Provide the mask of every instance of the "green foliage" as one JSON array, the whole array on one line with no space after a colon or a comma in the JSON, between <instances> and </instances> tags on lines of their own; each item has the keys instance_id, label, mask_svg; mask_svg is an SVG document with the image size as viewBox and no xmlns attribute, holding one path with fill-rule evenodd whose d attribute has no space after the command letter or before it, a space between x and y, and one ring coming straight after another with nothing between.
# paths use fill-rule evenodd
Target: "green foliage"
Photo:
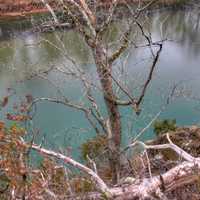
<instances>
[{"instance_id":1,"label":"green foliage","mask_svg":"<svg viewBox=\"0 0 200 200\"><path fill-rule=\"evenodd\" d=\"M107 140L106 136L100 135L96 136L95 138L91 139L86 142L82 144L81 149L82 153L82 157L86 160L87 160L87 154L90 158L94 158L101 154L106 148L107 146Z\"/></svg>"},{"instance_id":2,"label":"green foliage","mask_svg":"<svg viewBox=\"0 0 200 200\"><path fill-rule=\"evenodd\" d=\"M154 126L154 132L157 134L155 135L159 135L165 133L169 131L175 131L177 127L176 124L176 120L174 119L166 119L162 120L158 120L154 123L153 128Z\"/></svg>"}]
</instances>

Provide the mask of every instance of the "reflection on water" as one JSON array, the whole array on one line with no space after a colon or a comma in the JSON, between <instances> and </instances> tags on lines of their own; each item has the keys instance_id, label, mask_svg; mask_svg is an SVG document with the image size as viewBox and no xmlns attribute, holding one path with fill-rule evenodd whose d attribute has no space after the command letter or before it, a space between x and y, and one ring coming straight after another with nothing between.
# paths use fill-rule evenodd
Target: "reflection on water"
<instances>
[{"instance_id":1,"label":"reflection on water","mask_svg":"<svg viewBox=\"0 0 200 200\"><path fill-rule=\"evenodd\" d=\"M17 98L12 100L16 102L19 97L31 93L34 97L51 96L56 96L55 87L45 80L39 78L21 82L25 76L29 75L41 70L45 70L52 66L72 68L71 62L67 61L64 57L64 52L71 56L89 75L91 79L96 80L96 73L92 63L91 54L86 45L77 33L72 30L52 33L30 33L29 29L30 25L24 25L22 30L22 25L19 24L14 26L14 33L12 24L8 26L4 24L0 23L0 96L3 96L6 88L11 87L15 87L17 91ZM182 81L185 87L189 88L198 96L200 81L200 34L199 21L200 17L199 13L187 12L168 11L166 12L152 14L150 22L144 19L144 27L151 32L154 40L169 39L165 42L164 47L157 69L154 80L148 93L144 103L142 114L138 119L131 110L122 108L121 112L124 123L123 131L125 132L124 139L131 137L147 123L154 114L158 112L167 93L172 85L178 81ZM47 103L38 105L36 115L34 119L34 126L41 130L40 134L45 136L49 144L54 143L60 147L68 145L77 146L93 133L83 115L71 109L58 105ZM121 78L132 86L142 79L144 79L145 71L149 69L149 49L135 49L133 48L127 58L127 74L119 78ZM178 99L163 113L161 117L172 118L176 118L179 124L186 124L199 123L200 119L200 113L197 108L198 104L193 101L187 101L184 99ZM67 95L78 102L82 102L84 97L84 92L79 81L65 78L55 73L50 73L49 78L62 87ZM123 26L114 24L105 38L110 42L117 38ZM132 37L138 36L141 43L141 34L136 30ZM152 137L151 130L143 139ZM96 93L99 102L103 105L101 97ZM2 111L1 118L4 118L6 111ZM130 87L133 91L135 87ZM103 108L101 112L106 112Z\"/></svg>"}]
</instances>

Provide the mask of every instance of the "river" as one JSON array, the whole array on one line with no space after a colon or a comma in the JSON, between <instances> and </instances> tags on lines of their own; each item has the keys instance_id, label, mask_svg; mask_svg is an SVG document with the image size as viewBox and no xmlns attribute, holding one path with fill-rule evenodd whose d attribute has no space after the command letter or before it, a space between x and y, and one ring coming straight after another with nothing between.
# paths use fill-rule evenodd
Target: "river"
<instances>
[{"instance_id":1,"label":"river","mask_svg":"<svg viewBox=\"0 0 200 200\"><path fill-rule=\"evenodd\" d=\"M200 41L199 14L192 11L169 11L156 11L150 15L150 19L145 24L146 30L150 31L154 41L167 38L168 40L164 42L163 49L153 79L142 106L142 112L140 116L136 116L131 109L121 108L120 107L123 125L123 143L126 144L143 128L148 124L166 102L167 97L175 84L179 84L179 91L184 91L181 97L175 98L166 108L159 117L161 119L176 119L178 125L185 125L199 124L200 120L200 106L198 101L187 97L190 96L199 97L200 81ZM10 22L0 21L0 97L5 96L7 88L14 88L17 94L10 98L9 106L0 111L0 120L6 120L6 113L13 112L13 105L17 102L21 102L25 95L30 94L34 97L56 97L59 95L56 91L55 86L51 84L52 81L61 87L67 97L77 102L84 102L84 92L80 82L72 78L68 78L55 72L50 72L48 75L49 81L41 77L26 80L26 77L36 72L47 69L51 66L64 66L71 67L70 63L64 59L57 49L45 41L50 41L55 45L59 46L58 36L62 35L62 41L69 55L72 56L93 81L97 80L95 69L90 52L85 44L74 30L70 30L51 32L48 33L30 32L31 26L24 21L16 22ZM80 150L80 145L90 137L95 135L94 131L90 126L82 113L70 108L57 104L44 102L37 105L37 108L30 125L39 131L36 141L41 142L41 138L44 138L44 144L58 150L65 148L72 147L72 151ZM126 61L126 67L127 73L120 78L129 84L130 90L134 90L135 86L143 80L150 65L149 55L150 55L149 49L137 49L131 48L121 60ZM109 41L114 41L123 27L114 24L109 35ZM146 140L155 137L151 126L140 139ZM101 112L105 114L105 109L100 92L94 92L98 102L101 106ZM115 75L119 72L118 67L116 67ZM115 66L121 66L119 61Z\"/></svg>"}]
</instances>

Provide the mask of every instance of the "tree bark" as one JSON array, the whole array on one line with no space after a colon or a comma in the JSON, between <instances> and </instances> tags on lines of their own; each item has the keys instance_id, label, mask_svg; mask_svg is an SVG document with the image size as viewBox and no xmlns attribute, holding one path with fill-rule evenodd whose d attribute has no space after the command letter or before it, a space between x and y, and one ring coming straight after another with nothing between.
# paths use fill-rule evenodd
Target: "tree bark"
<instances>
[{"instance_id":1,"label":"tree bark","mask_svg":"<svg viewBox=\"0 0 200 200\"><path fill-rule=\"evenodd\" d=\"M107 132L108 137L109 151L109 157L110 165L113 177L113 182L117 182L119 176L120 166L120 155L121 133L121 125L120 114L118 106L115 102L115 95L113 90L112 79L112 67L107 60L107 55L105 50L101 44L101 42L97 42L95 47L94 54L95 61L96 63L97 71L100 81L103 93L103 95L107 110L109 118L110 131Z\"/></svg>"}]
</instances>

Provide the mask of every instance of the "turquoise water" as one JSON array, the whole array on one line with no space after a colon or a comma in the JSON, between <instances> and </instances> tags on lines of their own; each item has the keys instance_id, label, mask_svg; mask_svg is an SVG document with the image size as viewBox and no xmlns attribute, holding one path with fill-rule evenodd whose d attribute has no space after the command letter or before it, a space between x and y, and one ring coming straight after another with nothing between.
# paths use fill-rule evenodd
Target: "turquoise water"
<instances>
[{"instance_id":1,"label":"turquoise water","mask_svg":"<svg viewBox=\"0 0 200 200\"><path fill-rule=\"evenodd\" d=\"M165 118L176 119L178 125L184 125L199 124L200 120L200 106L198 101L190 97L192 96L199 97L200 81L200 33L198 17L198 13L193 12L171 11L153 13L148 20L145 17L145 30L151 32L154 41L167 38L169 40L164 42L163 50L156 69L153 80L148 91L142 106L142 112L139 117L135 115L131 108L120 107L123 125L123 143L126 144L143 128L148 124L166 102L166 100L174 84L178 84L178 90L181 95L173 100L160 115L159 118ZM78 34L72 30L66 30L61 32L47 33L31 33L28 26L22 27L16 24L0 22L0 97L6 96L6 88L14 88L17 94L10 98L9 106L2 110L0 118L5 119L6 112L13 112L13 104L22 100L26 94L30 94L34 97L59 97L59 93L56 90L55 85L62 89L64 93L70 100L88 105L82 85L80 81L71 77L67 77L57 72L52 71L47 76L49 80L39 77L26 80L26 78L38 71L45 70L52 66L68 69L73 69L72 64L64 58L64 56L47 41L49 41L60 48L64 48L68 53L86 73L88 78L95 84L99 85L91 53ZM39 131L36 141L40 142L44 137L45 145L58 150L72 147L72 151L77 151L81 143L85 141L90 137L95 135L94 131L89 124L82 113L70 108L57 104L45 102L38 104L30 126ZM151 62L149 49L142 48L138 49L130 48L122 58L114 65L114 73L117 78L126 83L131 92L135 92L145 78ZM111 42L118 38L119 34L123 27L123 24L113 24L107 42ZM93 92L100 107L101 112L106 116L105 108L101 94L96 88ZM141 138L144 140L154 137L152 129L150 127ZM138 30L134 31L133 38L137 36L137 43L145 43ZM126 63L126 67L122 68L122 63ZM62 38L61 43L57 38ZM76 152L75 156L79 156Z\"/></svg>"}]
</instances>

